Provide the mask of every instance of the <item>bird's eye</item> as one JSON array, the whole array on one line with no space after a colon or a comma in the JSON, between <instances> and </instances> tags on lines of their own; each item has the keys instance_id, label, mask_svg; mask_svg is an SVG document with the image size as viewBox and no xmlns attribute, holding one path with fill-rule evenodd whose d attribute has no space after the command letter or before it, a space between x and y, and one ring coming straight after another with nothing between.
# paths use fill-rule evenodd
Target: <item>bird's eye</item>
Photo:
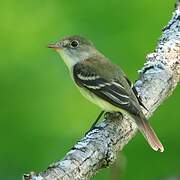
<instances>
[{"instance_id":1,"label":"bird's eye","mask_svg":"<svg viewBox=\"0 0 180 180\"><path fill-rule=\"evenodd\" d=\"M78 46L79 44L79 42L75 40L73 40L70 45L74 48Z\"/></svg>"}]
</instances>

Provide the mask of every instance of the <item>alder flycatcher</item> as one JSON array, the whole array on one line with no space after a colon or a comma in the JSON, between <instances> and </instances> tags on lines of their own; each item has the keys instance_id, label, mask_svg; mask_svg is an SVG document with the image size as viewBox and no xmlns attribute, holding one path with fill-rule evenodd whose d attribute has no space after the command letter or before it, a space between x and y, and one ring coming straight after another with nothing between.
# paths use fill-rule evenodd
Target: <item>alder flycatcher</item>
<instances>
[{"instance_id":1,"label":"alder flycatcher","mask_svg":"<svg viewBox=\"0 0 180 180\"><path fill-rule=\"evenodd\" d=\"M56 50L60 55L67 66L70 72L72 78L80 91L86 98L100 107L107 112L120 112L132 117L137 125L139 130L144 136L147 140L149 144L155 151L159 151L163 152L164 150L163 146L150 125L143 113L140 105L142 105L141 101L136 92L132 87L130 81L121 69L117 66L111 63L109 59L99 52L91 42L85 38L78 36L70 36L64 38L56 43L47 46Z\"/></svg>"}]
</instances>

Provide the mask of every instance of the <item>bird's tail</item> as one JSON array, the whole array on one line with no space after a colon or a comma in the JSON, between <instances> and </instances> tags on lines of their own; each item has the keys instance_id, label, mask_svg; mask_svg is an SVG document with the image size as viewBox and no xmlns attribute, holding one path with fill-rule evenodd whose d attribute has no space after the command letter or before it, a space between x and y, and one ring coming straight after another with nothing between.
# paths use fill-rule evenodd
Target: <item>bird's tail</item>
<instances>
[{"instance_id":1,"label":"bird's tail","mask_svg":"<svg viewBox=\"0 0 180 180\"><path fill-rule=\"evenodd\" d=\"M134 117L135 120L139 130L140 130L140 131L144 136L147 140L152 149L155 149L153 150L158 151L163 152L164 150L164 148L157 136L153 129L152 128L147 120L143 114L142 116L138 116Z\"/></svg>"}]
</instances>

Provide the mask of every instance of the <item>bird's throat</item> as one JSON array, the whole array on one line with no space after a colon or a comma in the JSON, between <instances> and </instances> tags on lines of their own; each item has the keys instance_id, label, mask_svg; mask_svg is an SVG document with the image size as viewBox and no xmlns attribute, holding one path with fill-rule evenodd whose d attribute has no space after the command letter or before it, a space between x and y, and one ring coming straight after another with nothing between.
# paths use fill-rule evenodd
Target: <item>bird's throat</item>
<instances>
[{"instance_id":1,"label":"bird's throat","mask_svg":"<svg viewBox=\"0 0 180 180\"><path fill-rule=\"evenodd\" d=\"M63 51L59 50L61 51L58 51L58 52L66 65L71 72L73 68L73 67L76 63L77 62L75 58L74 60L74 57L71 57L71 56L67 54Z\"/></svg>"}]
</instances>

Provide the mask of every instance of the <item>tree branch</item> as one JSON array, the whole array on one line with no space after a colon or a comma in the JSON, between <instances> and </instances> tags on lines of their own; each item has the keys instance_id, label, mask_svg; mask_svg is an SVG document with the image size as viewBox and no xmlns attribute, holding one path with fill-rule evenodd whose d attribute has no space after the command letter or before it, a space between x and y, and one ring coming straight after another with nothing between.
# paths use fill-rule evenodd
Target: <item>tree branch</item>
<instances>
[{"instance_id":1,"label":"tree branch","mask_svg":"<svg viewBox=\"0 0 180 180\"><path fill-rule=\"evenodd\" d=\"M57 162L52 165L46 170L38 174L32 173L23 176L25 180L73 180L71 179L80 180L88 179L97 173L100 169L108 166L116 160L117 153L134 137L137 131L136 124L132 120L127 117L121 117L114 114L106 116L104 121L97 126L83 138L65 155L64 159ZM145 105L149 110L149 112L144 112L147 118L149 118L157 108L173 91L180 80L180 2L178 1L172 18L164 29L161 38L159 39L157 47L155 51L147 56L147 61L142 69L139 71L140 77L135 85Z\"/></svg>"}]
</instances>

